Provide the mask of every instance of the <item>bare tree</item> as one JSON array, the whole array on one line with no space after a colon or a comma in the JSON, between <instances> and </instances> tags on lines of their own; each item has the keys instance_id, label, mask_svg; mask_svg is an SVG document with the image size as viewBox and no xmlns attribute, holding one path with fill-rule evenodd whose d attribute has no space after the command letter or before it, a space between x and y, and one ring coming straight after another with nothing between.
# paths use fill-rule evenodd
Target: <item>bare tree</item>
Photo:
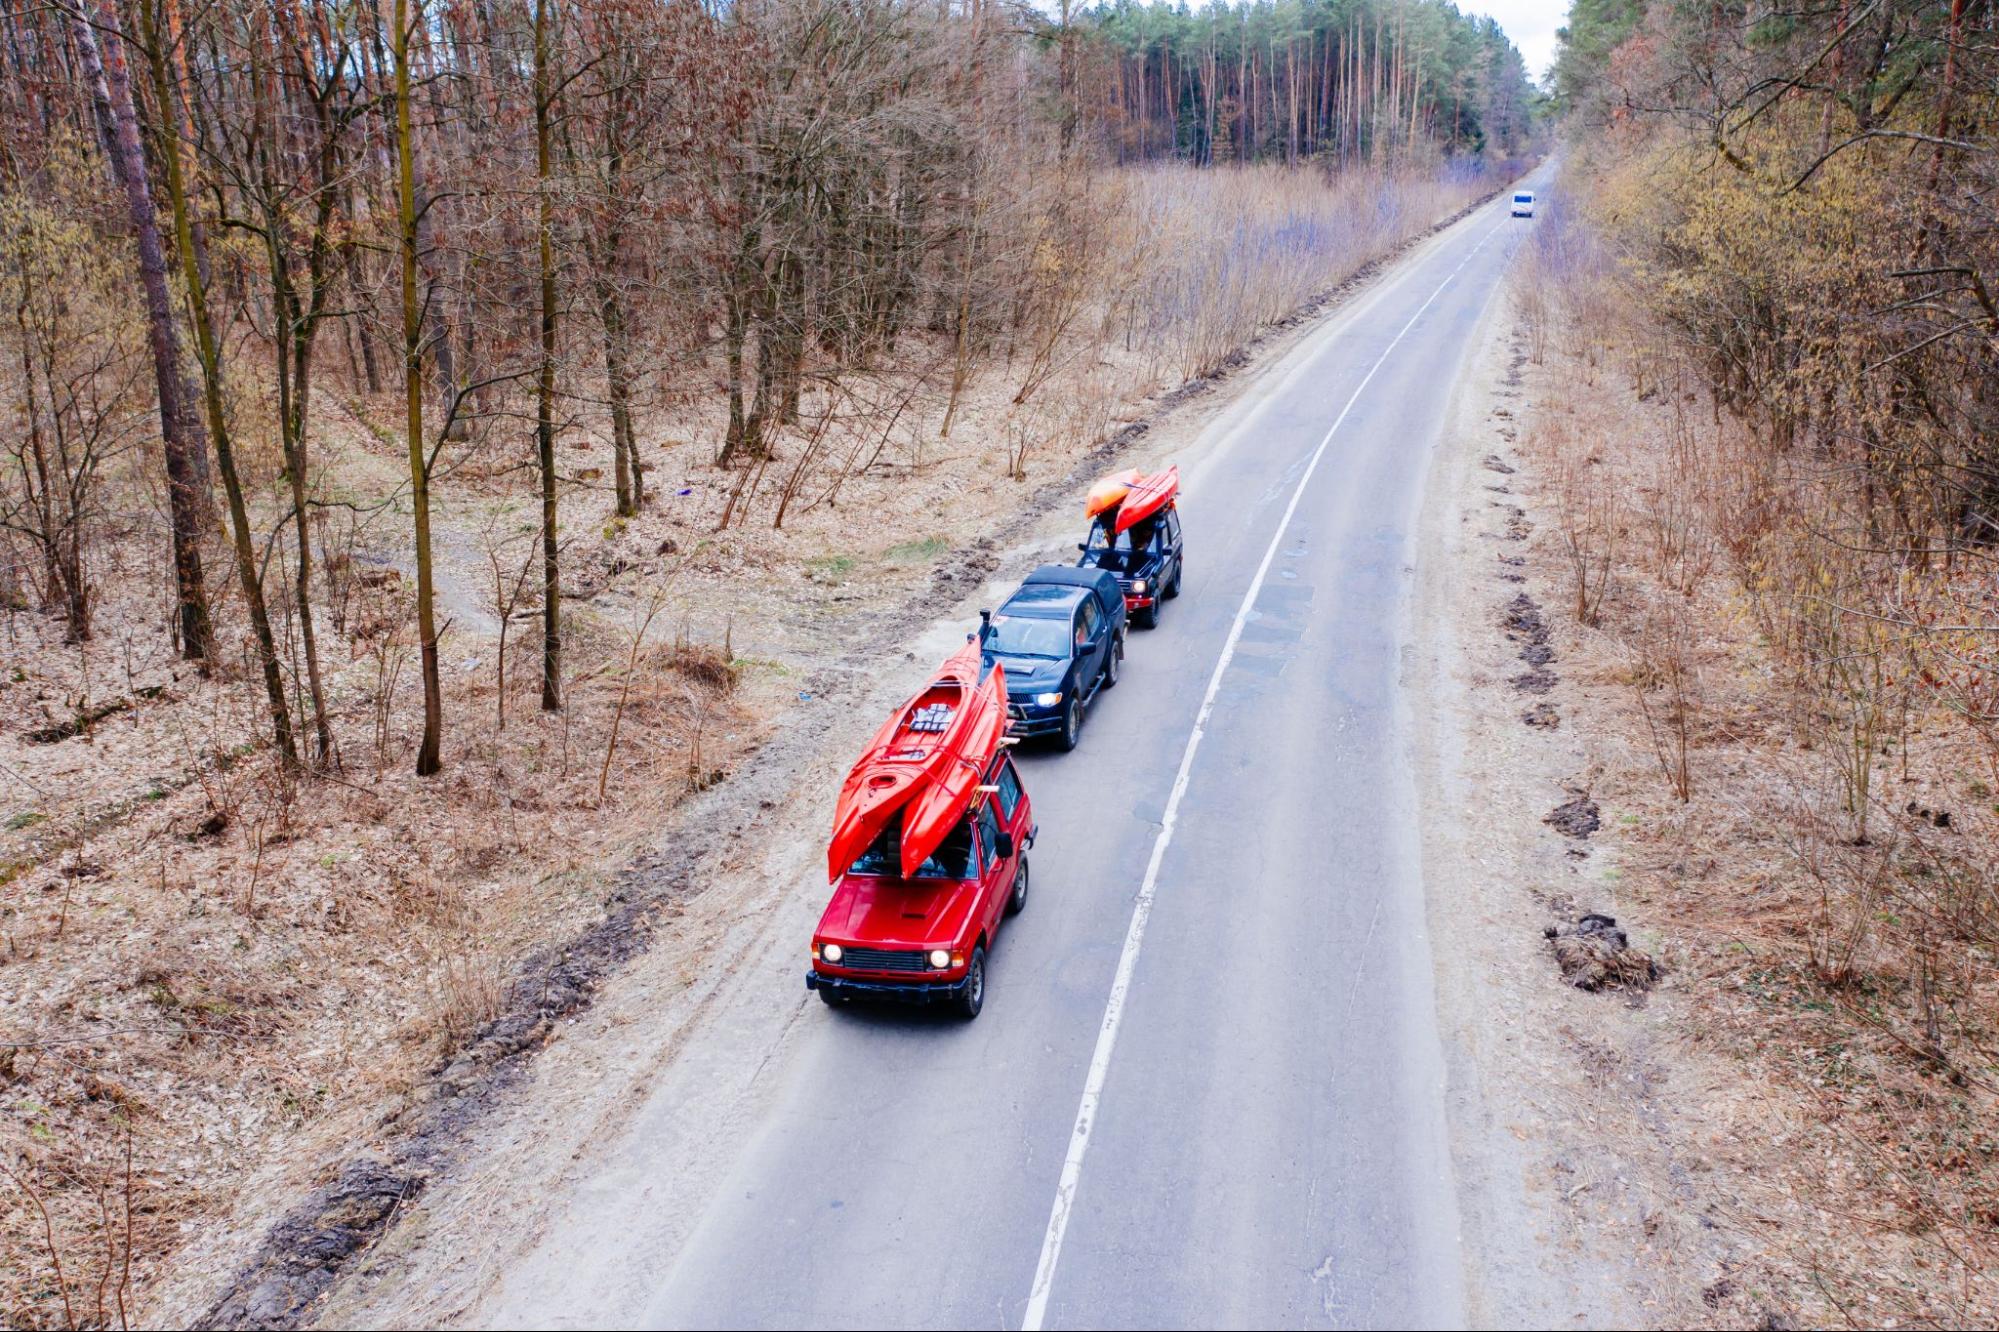
<instances>
[{"instance_id":1,"label":"bare tree","mask_svg":"<svg viewBox=\"0 0 1999 1332\"><path fill-rule=\"evenodd\" d=\"M67 10L83 73L94 103L97 123L115 181L125 198L137 240L141 278L145 290L168 483L182 656L205 661L213 655L213 634L203 578L200 523L203 506L198 487L202 442L191 405L185 401L179 332L167 283L166 263L128 80L123 77L123 55L113 46L112 65L120 74L115 80L108 74L92 20L80 10Z\"/></svg>"}]
</instances>

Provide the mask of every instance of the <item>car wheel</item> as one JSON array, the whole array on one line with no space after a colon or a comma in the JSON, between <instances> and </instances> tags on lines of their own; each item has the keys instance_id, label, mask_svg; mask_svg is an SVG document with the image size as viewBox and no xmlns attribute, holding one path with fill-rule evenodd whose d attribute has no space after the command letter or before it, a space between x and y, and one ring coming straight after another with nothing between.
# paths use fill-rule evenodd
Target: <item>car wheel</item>
<instances>
[{"instance_id":1,"label":"car wheel","mask_svg":"<svg viewBox=\"0 0 1999 1332\"><path fill-rule=\"evenodd\" d=\"M968 1021L978 1018L983 1005L985 978L985 949L976 946L967 970L966 982L956 1004L960 1016Z\"/></svg>"},{"instance_id":2,"label":"car wheel","mask_svg":"<svg viewBox=\"0 0 1999 1332\"><path fill-rule=\"evenodd\" d=\"M1107 659L1102 687L1109 689L1118 683L1121 672L1121 665L1124 655L1124 637L1120 634L1115 640Z\"/></svg>"},{"instance_id":3,"label":"car wheel","mask_svg":"<svg viewBox=\"0 0 1999 1332\"><path fill-rule=\"evenodd\" d=\"M1162 594L1165 599L1174 599L1179 596L1181 589L1181 584L1184 573L1184 558L1177 564L1171 581Z\"/></svg>"},{"instance_id":4,"label":"car wheel","mask_svg":"<svg viewBox=\"0 0 1999 1332\"><path fill-rule=\"evenodd\" d=\"M1020 859L1005 910L1008 916L1017 915L1025 906L1029 891L1029 862L1024 854Z\"/></svg>"},{"instance_id":5,"label":"car wheel","mask_svg":"<svg viewBox=\"0 0 1999 1332\"><path fill-rule=\"evenodd\" d=\"M1079 687L1070 697L1062 719L1062 727L1056 737L1056 745L1063 752L1073 751L1079 742L1083 721L1083 704Z\"/></svg>"},{"instance_id":6,"label":"car wheel","mask_svg":"<svg viewBox=\"0 0 1999 1332\"><path fill-rule=\"evenodd\" d=\"M1140 610L1133 618L1135 623L1146 630L1154 629L1159 625L1162 602L1161 598L1155 598L1152 604Z\"/></svg>"}]
</instances>

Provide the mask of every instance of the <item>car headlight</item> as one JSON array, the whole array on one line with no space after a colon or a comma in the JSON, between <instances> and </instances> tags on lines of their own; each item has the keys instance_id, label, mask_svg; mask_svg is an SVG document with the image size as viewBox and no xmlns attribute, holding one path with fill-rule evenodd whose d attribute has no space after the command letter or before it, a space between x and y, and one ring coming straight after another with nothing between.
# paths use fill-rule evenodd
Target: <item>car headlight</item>
<instances>
[{"instance_id":1,"label":"car headlight","mask_svg":"<svg viewBox=\"0 0 1999 1332\"><path fill-rule=\"evenodd\" d=\"M948 949L932 949L928 955L928 961L931 968L939 970L948 969L951 959Z\"/></svg>"},{"instance_id":2,"label":"car headlight","mask_svg":"<svg viewBox=\"0 0 1999 1332\"><path fill-rule=\"evenodd\" d=\"M824 961L833 964L839 964L845 954L842 947L835 943L828 943L823 945L821 955Z\"/></svg>"},{"instance_id":3,"label":"car headlight","mask_svg":"<svg viewBox=\"0 0 1999 1332\"><path fill-rule=\"evenodd\" d=\"M1045 692L1034 695L1034 702L1038 705L1044 707L1053 707L1060 704L1063 696L1060 692Z\"/></svg>"},{"instance_id":4,"label":"car headlight","mask_svg":"<svg viewBox=\"0 0 1999 1332\"><path fill-rule=\"evenodd\" d=\"M1134 580L1132 587L1134 594L1143 595L1147 592L1147 582L1143 579Z\"/></svg>"}]
</instances>

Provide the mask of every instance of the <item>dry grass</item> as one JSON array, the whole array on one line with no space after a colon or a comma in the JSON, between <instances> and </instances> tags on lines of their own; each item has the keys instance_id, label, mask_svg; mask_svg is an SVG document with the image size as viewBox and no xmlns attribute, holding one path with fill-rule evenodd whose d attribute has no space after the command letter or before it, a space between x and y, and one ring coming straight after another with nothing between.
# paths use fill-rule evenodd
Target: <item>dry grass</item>
<instances>
[{"instance_id":1,"label":"dry grass","mask_svg":"<svg viewBox=\"0 0 1999 1332\"><path fill-rule=\"evenodd\" d=\"M304 788L282 781L264 748L253 682L241 671L203 679L141 635L110 662L61 649L58 623L17 616L4 693L7 715L29 721L79 698L136 697L136 705L70 740L35 745L15 726L0 738L0 764L27 779L8 801L1 853L12 868L0 900L7 1106L0 1132L9 1178L0 1294L8 1326L100 1326L139 1320L146 1288L187 1228L225 1211L268 1153L355 1136L498 1012L514 958L583 927L600 909L603 876L693 783L731 764L757 733L734 693L736 671L710 646L662 644L634 653L584 619L575 625L570 711L556 718L534 712L532 662L516 661L514 706L505 732L496 727L489 644L458 642L447 679L455 761L441 777L422 783L408 773L418 700L413 672L383 666L409 657L400 580L391 574L354 589L333 682L343 769ZM137 622L137 607L111 594L100 607L101 626ZM607 743L622 698L622 744Z\"/></svg>"},{"instance_id":2,"label":"dry grass","mask_svg":"<svg viewBox=\"0 0 1999 1332\"><path fill-rule=\"evenodd\" d=\"M1163 166L1124 173L1119 183L1129 202L1121 211L1120 256L1114 267L1129 279L1104 313L1126 348L1144 351L1150 364L1187 379L1214 372L1261 330L1449 215L1503 184L1502 171L1470 173L1357 169L1339 175L1261 166L1216 170Z\"/></svg>"},{"instance_id":3,"label":"dry grass","mask_svg":"<svg viewBox=\"0 0 1999 1332\"><path fill-rule=\"evenodd\" d=\"M1866 612L1892 586L1907 606L1962 596L1948 572L1883 580L1822 542L1824 490L1806 458L1776 468L1756 439L1687 379L1667 376L1657 334L1594 300L1567 300L1547 267L1524 282L1529 338L1546 359L1522 441L1542 506L1562 517L1536 547L1543 570L1578 590L1573 615L1557 636L1563 673L1581 697L1564 702L1603 768L1593 788L1621 856L1629 915L1667 937L1670 968L1691 1020L1686 1038L1740 1060L1744 1091L1697 1107L1703 1139L1743 1170L1714 1182L1728 1224L1759 1258L1757 1296L1816 1325L1992 1326L1999 1313L1999 883L1999 776L1976 709L1927 664L1935 640ZM1725 1324L1743 1311L1723 1303L1714 1316Z\"/></svg>"}]
</instances>

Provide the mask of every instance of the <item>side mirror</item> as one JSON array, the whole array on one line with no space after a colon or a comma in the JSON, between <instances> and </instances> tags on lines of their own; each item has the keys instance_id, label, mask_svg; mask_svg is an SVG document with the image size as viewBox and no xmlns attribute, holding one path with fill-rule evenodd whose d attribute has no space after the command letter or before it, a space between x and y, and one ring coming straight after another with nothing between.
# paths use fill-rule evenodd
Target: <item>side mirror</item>
<instances>
[{"instance_id":1,"label":"side mirror","mask_svg":"<svg viewBox=\"0 0 1999 1332\"><path fill-rule=\"evenodd\" d=\"M1010 832L1002 830L998 832L995 844L995 848L1002 859L1011 858L1015 853L1016 848L1014 840Z\"/></svg>"},{"instance_id":2,"label":"side mirror","mask_svg":"<svg viewBox=\"0 0 1999 1332\"><path fill-rule=\"evenodd\" d=\"M1088 542L1079 542L1076 547L1080 552L1087 553L1089 549Z\"/></svg>"}]
</instances>

